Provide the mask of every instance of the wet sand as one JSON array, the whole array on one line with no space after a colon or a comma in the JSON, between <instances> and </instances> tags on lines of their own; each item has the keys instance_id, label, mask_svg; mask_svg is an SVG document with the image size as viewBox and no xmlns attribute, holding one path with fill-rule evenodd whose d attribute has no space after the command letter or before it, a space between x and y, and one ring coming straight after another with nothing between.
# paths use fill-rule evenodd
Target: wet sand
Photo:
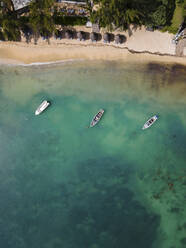
<instances>
[{"instance_id":1,"label":"wet sand","mask_svg":"<svg viewBox=\"0 0 186 248\"><path fill-rule=\"evenodd\" d=\"M118 45L113 42L105 44L102 40L95 43L93 43L89 40L84 41L70 40L65 39L59 40L52 38L50 40L50 44L40 38L35 46L33 39L28 45L23 37L22 42L0 42L0 63L23 63L27 64L39 62L48 62L73 59L104 60L124 60L128 62L131 61L147 62L152 61L161 62L186 64L186 57L175 57L175 46L171 42L173 35L156 31L152 32L146 31L143 27L140 29L131 29L130 32L112 32L115 34L119 33L127 38L123 44ZM76 30L90 31L91 30L81 27L75 27ZM102 35L106 30L101 30Z\"/></svg>"},{"instance_id":2,"label":"wet sand","mask_svg":"<svg viewBox=\"0 0 186 248\"><path fill-rule=\"evenodd\" d=\"M54 44L48 45L37 45L12 42L6 42L0 44L0 63L24 63L26 64L40 62L50 62L54 61L74 59L103 60L124 60L128 62L130 61L149 62L149 61L177 63L186 64L186 59L183 57L179 57L164 55L150 54L147 52L141 53L133 51L132 53L125 48L119 47L109 46L101 44L82 43L78 42L69 41L63 44L53 45Z\"/></svg>"}]
</instances>

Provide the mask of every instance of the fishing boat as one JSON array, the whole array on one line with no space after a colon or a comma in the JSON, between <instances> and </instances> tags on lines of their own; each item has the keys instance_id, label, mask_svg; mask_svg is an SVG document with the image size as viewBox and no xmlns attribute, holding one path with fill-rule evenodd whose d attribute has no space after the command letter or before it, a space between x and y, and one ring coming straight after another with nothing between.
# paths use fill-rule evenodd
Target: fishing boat
<instances>
[{"instance_id":1,"label":"fishing boat","mask_svg":"<svg viewBox=\"0 0 186 248\"><path fill-rule=\"evenodd\" d=\"M38 115L42 113L50 104L50 102L46 100L44 100L39 106L36 110L35 113L35 115Z\"/></svg>"},{"instance_id":2,"label":"fishing boat","mask_svg":"<svg viewBox=\"0 0 186 248\"><path fill-rule=\"evenodd\" d=\"M144 125L142 129L144 129L142 130L149 128L153 123L154 125L154 123L158 118L158 116L156 115L152 117L144 124Z\"/></svg>"},{"instance_id":3,"label":"fishing boat","mask_svg":"<svg viewBox=\"0 0 186 248\"><path fill-rule=\"evenodd\" d=\"M104 112L103 108L102 110L101 108L98 113L95 115L90 124L90 127L94 127L100 120Z\"/></svg>"}]
</instances>

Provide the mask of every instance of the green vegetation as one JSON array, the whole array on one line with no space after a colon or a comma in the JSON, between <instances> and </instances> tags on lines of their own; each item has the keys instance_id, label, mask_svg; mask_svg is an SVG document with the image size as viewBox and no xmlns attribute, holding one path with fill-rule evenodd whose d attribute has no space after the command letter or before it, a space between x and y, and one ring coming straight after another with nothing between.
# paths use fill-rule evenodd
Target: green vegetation
<instances>
[{"instance_id":1,"label":"green vegetation","mask_svg":"<svg viewBox=\"0 0 186 248\"><path fill-rule=\"evenodd\" d=\"M39 0L35 1L32 1L29 7L29 22L34 35L35 41L36 43L38 35L41 35L47 38L49 43L49 37L51 36L55 29L54 22L51 14L53 5L54 4L54 0Z\"/></svg>"},{"instance_id":2,"label":"green vegetation","mask_svg":"<svg viewBox=\"0 0 186 248\"><path fill-rule=\"evenodd\" d=\"M172 17L174 12L175 6L175 0L155 0L151 1L143 0L102 0L96 0L95 3L99 4L98 11L93 11L91 15L91 19L93 22L98 21L102 27L107 27L112 30L114 28L121 28L126 30L130 24L143 25L155 27L160 26L170 25Z\"/></svg>"},{"instance_id":3,"label":"green vegetation","mask_svg":"<svg viewBox=\"0 0 186 248\"><path fill-rule=\"evenodd\" d=\"M54 17L54 21L56 25L62 25L66 26L71 25L69 26L80 25L85 25L87 21L87 17L73 16L58 15Z\"/></svg>"},{"instance_id":4,"label":"green vegetation","mask_svg":"<svg viewBox=\"0 0 186 248\"><path fill-rule=\"evenodd\" d=\"M168 32L173 33L175 34L177 32L180 25L184 20L186 17L186 12L184 15L184 7L186 11L186 0L177 0L176 2L176 6L174 12L173 17L171 21L171 25L167 26L166 25L163 29L163 31L170 31Z\"/></svg>"},{"instance_id":5,"label":"green vegetation","mask_svg":"<svg viewBox=\"0 0 186 248\"><path fill-rule=\"evenodd\" d=\"M70 26L77 25L86 25L87 17L73 16L65 16L54 7L55 0L33 0L29 6L29 12L21 16L15 10L11 0L2 0L3 4L0 7L0 39L2 40L21 41L21 31L23 32L28 42L29 42L31 35L34 39L37 45L37 39L41 36L45 37L49 43L50 38L56 31L55 24L65 26L72 25Z\"/></svg>"},{"instance_id":6,"label":"green vegetation","mask_svg":"<svg viewBox=\"0 0 186 248\"><path fill-rule=\"evenodd\" d=\"M184 0L183 5L182 14L184 18L185 20L186 18L186 0Z\"/></svg>"},{"instance_id":7,"label":"green vegetation","mask_svg":"<svg viewBox=\"0 0 186 248\"><path fill-rule=\"evenodd\" d=\"M182 8L181 4L177 3L176 6L172 20L172 22L171 26L167 29L171 32L176 33L180 25L180 23L184 22L183 21Z\"/></svg>"},{"instance_id":8,"label":"green vegetation","mask_svg":"<svg viewBox=\"0 0 186 248\"><path fill-rule=\"evenodd\" d=\"M164 31L168 31L174 33L176 33L180 25L186 17L186 0L95 0L93 1L97 8L95 9L91 7L90 1L87 0L87 9L90 13L90 18L92 22L97 23L102 27L107 27L110 31L119 28L126 30L130 24L137 25L143 25L155 28L160 28ZM49 42L49 38L57 31L55 25L67 26L80 25L85 25L88 17L72 16L68 16L59 12L55 6L55 0L33 0L29 6L28 11L24 14L22 16L15 11L11 0L1 0L2 4L0 6L0 40L6 40L19 41L21 38L21 32L23 32L26 37L30 36L34 37L36 43L39 36L44 36ZM28 37L27 41L29 41Z\"/></svg>"},{"instance_id":9,"label":"green vegetation","mask_svg":"<svg viewBox=\"0 0 186 248\"><path fill-rule=\"evenodd\" d=\"M19 41L21 36L18 19L16 12L14 10L14 6L12 5L12 1L8 0L7 0L3 2L3 7L1 4L0 9L0 28L1 26L0 35L1 39L6 40L12 40Z\"/></svg>"}]
</instances>

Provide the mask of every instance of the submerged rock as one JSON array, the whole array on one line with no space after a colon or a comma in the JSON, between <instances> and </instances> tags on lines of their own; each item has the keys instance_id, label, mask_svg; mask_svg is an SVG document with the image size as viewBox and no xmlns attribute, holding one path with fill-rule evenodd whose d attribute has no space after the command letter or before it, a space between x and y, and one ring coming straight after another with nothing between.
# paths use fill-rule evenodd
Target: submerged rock
<instances>
[{"instance_id":1,"label":"submerged rock","mask_svg":"<svg viewBox=\"0 0 186 248\"><path fill-rule=\"evenodd\" d=\"M171 208L170 211L174 213L179 213L180 212L180 208L174 207L175 208Z\"/></svg>"},{"instance_id":2,"label":"submerged rock","mask_svg":"<svg viewBox=\"0 0 186 248\"><path fill-rule=\"evenodd\" d=\"M186 245L186 238L184 238L180 240L181 244Z\"/></svg>"}]
</instances>

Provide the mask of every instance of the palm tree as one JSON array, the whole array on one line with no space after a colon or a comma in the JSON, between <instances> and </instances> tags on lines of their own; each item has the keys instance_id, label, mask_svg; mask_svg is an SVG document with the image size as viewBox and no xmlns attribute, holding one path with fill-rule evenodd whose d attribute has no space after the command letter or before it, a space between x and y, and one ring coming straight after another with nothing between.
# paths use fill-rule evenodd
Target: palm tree
<instances>
[{"instance_id":1,"label":"palm tree","mask_svg":"<svg viewBox=\"0 0 186 248\"><path fill-rule=\"evenodd\" d=\"M15 11L13 2L11 1L13 0L1 0L1 6L0 6L3 12L14 12Z\"/></svg>"},{"instance_id":2,"label":"palm tree","mask_svg":"<svg viewBox=\"0 0 186 248\"><path fill-rule=\"evenodd\" d=\"M55 29L52 13L52 9L54 2L54 0L35 0L37 1L32 1L29 7L30 12L29 13L29 21L34 35L35 43L37 43L37 39L39 35L41 35L45 37L47 37L48 43L50 37L54 31Z\"/></svg>"},{"instance_id":3,"label":"palm tree","mask_svg":"<svg viewBox=\"0 0 186 248\"><path fill-rule=\"evenodd\" d=\"M19 27L19 23L17 15L14 10L14 8L13 4L11 0L4 0L0 10L1 29L1 33L6 40L19 41L20 41L21 37L21 35Z\"/></svg>"},{"instance_id":4,"label":"palm tree","mask_svg":"<svg viewBox=\"0 0 186 248\"><path fill-rule=\"evenodd\" d=\"M127 28L129 28L127 27L131 24L136 24L141 25L142 22L141 21L142 14L137 10L133 9L127 9L124 14L122 22L123 22L123 26Z\"/></svg>"},{"instance_id":5,"label":"palm tree","mask_svg":"<svg viewBox=\"0 0 186 248\"><path fill-rule=\"evenodd\" d=\"M100 0L100 7L95 13L95 11L91 13L91 18L93 21L97 20L100 24L100 25L105 27L106 26L110 29L112 29L113 25L113 23L116 28L121 27L124 29L128 29L129 24L136 24L141 25L141 17L144 15L137 9L137 5L134 4L134 1L122 0Z\"/></svg>"},{"instance_id":6,"label":"palm tree","mask_svg":"<svg viewBox=\"0 0 186 248\"><path fill-rule=\"evenodd\" d=\"M5 39L13 41L20 41L21 37L21 33L20 33L18 21L11 18L10 17L8 14L6 17L4 15L2 23L2 28Z\"/></svg>"}]
</instances>

